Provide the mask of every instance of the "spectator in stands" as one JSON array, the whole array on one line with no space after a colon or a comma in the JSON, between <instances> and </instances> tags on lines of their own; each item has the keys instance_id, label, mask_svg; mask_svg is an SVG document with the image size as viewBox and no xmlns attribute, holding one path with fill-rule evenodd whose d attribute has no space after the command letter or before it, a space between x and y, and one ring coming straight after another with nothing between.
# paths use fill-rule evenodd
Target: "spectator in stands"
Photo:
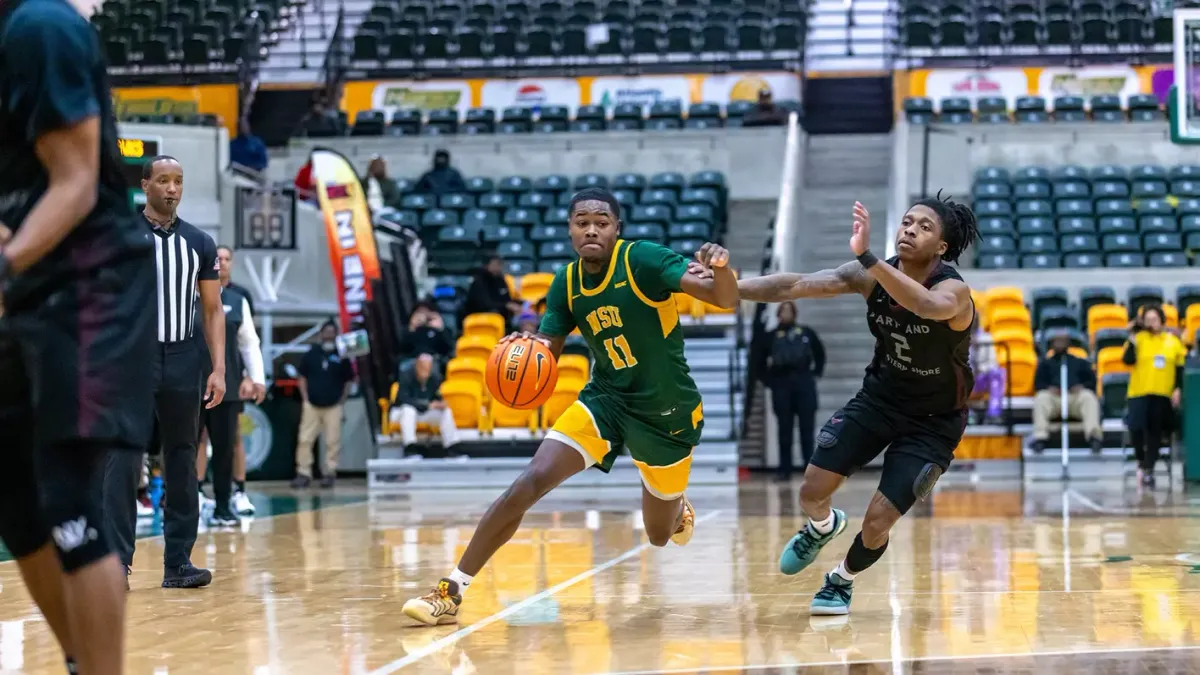
<instances>
[{"instance_id":1,"label":"spectator in stands","mask_svg":"<svg viewBox=\"0 0 1200 675\"><path fill-rule=\"evenodd\" d=\"M765 383L772 391L773 408L777 418L779 454L778 476L780 480L790 480L793 470L792 441L795 422L799 420L800 442L804 469L813 455L816 414L818 405L816 381L822 375L825 364L825 353L823 345L816 332L808 326L796 325L796 305L789 301L779 304L777 311L778 327L769 335L765 351L768 355L767 359Z\"/></svg>"},{"instance_id":2,"label":"spectator in stands","mask_svg":"<svg viewBox=\"0 0 1200 675\"><path fill-rule=\"evenodd\" d=\"M1175 420L1175 409L1180 406L1182 377L1187 352L1179 338L1164 328L1165 317L1159 305L1149 305L1129 324L1130 336L1123 355L1124 362L1132 367L1128 388L1128 426L1139 466L1138 475L1142 485L1154 488L1155 482L1153 472L1162 446L1169 443Z\"/></svg>"},{"instance_id":3,"label":"spectator in stands","mask_svg":"<svg viewBox=\"0 0 1200 675\"><path fill-rule=\"evenodd\" d=\"M401 340L400 353L405 359L412 359L424 354L442 358L448 357L453 349L453 338L445 326L441 315L434 306L425 301L417 305L411 316L407 332Z\"/></svg>"},{"instance_id":4,"label":"spectator in stands","mask_svg":"<svg viewBox=\"0 0 1200 675\"><path fill-rule=\"evenodd\" d=\"M398 382L397 393L390 412L391 421L399 425L403 444L406 448L416 443L416 433L418 422L437 425L444 447L449 449L456 441L456 429L453 413L443 400L440 392L441 378L436 371L432 357L424 353L416 359L412 370L402 373Z\"/></svg>"},{"instance_id":5,"label":"spectator in stands","mask_svg":"<svg viewBox=\"0 0 1200 675\"><path fill-rule=\"evenodd\" d=\"M991 334L978 325L972 340L971 353L971 364L975 379L974 390L971 397L986 397L985 420L989 423L999 423L1006 390L1006 372L997 361L995 345Z\"/></svg>"},{"instance_id":6,"label":"spectator in stands","mask_svg":"<svg viewBox=\"0 0 1200 675\"><path fill-rule=\"evenodd\" d=\"M1051 353L1039 362L1035 372L1035 397L1033 411L1034 439L1032 449L1038 453L1043 452L1049 439L1049 425L1051 420L1061 417L1062 395L1062 366L1066 366L1067 410L1069 418L1082 420L1085 435L1094 453L1099 454L1103 448L1103 435L1099 400L1096 394L1096 374L1090 362L1069 352L1070 338L1064 331L1053 335L1051 339Z\"/></svg>"},{"instance_id":7,"label":"spectator in stands","mask_svg":"<svg viewBox=\"0 0 1200 675\"><path fill-rule=\"evenodd\" d=\"M492 253L483 269L478 272L468 289L467 297L462 308L462 316L478 313L495 313L503 316L507 325L522 311L522 304L513 300L503 269L503 259Z\"/></svg>"},{"instance_id":8,"label":"spectator in stands","mask_svg":"<svg viewBox=\"0 0 1200 675\"><path fill-rule=\"evenodd\" d=\"M774 104L772 92L768 89L764 88L758 92L757 105L745 113L743 120L743 127L770 126L785 126L788 122L788 111Z\"/></svg>"},{"instance_id":9,"label":"spectator in stands","mask_svg":"<svg viewBox=\"0 0 1200 675\"><path fill-rule=\"evenodd\" d=\"M330 109L324 97L318 97L313 103L310 111L301 122L302 135L313 136L335 136L341 133L341 124L336 112Z\"/></svg>"},{"instance_id":10,"label":"spectator in stands","mask_svg":"<svg viewBox=\"0 0 1200 675\"><path fill-rule=\"evenodd\" d=\"M386 207L399 207L402 195L396 182L387 176L387 163L380 155L374 155L368 165L367 173L362 179L363 190L367 197L368 206L374 212Z\"/></svg>"},{"instance_id":11,"label":"spectator in stands","mask_svg":"<svg viewBox=\"0 0 1200 675\"><path fill-rule=\"evenodd\" d=\"M230 142L230 159L232 164L250 169L256 172L264 172L268 164L268 154L264 141L252 133L248 119L244 117L239 121L239 135Z\"/></svg>"},{"instance_id":12,"label":"spectator in stands","mask_svg":"<svg viewBox=\"0 0 1200 675\"><path fill-rule=\"evenodd\" d=\"M435 152L432 168L421 176L414 187L414 191L418 193L441 195L462 192L466 191L466 184L460 172L451 166L450 153L442 148Z\"/></svg>"},{"instance_id":13,"label":"spectator in stands","mask_svg":"<svg viewBox=\"0 0 1200 675\"><path fill-rule=\"evenodd\" d=\"M306 488L311 482L314 457L313 446L319 435L324 437L325 453L321 486L327 488L334 486L341 443L341 430L343 419L343 404L348 394L353 372L350 362L339 355L335 343L338 332L337 325L331 320L320 329L319 340L304 356L300 364L298 383L303 402L296 456L296 476L291 485L295 488Z\"/></svg>"},{"instance_id":14,"label":"spectator in stands","mask_svg":"<svg viewBox=\"0 0 1200 675\"><path fill-rule=\"evenodd\" d=\"M532 334L536 334L540 323L540 317L527 302L524 308L517 318L517 331Z\"/></svg>"}]
</instances>

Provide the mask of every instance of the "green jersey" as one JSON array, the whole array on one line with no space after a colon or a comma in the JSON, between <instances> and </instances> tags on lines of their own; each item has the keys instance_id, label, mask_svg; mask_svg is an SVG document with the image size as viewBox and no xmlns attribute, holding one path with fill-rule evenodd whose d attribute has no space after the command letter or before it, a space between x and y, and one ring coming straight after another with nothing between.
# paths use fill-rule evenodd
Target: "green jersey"
<instances>
[{"instance_id":1,"label":"green jersey","mask_svg":"<svg viewBox=\"0 0 1200 675\"><path fill-rule=\"evenodd\" d=\"M540 325L540 333L550 336L567 336L577 326L594 355L593 374L583 393L607 394L624 404L626 414L652 419L686 406L689 413L701 400L685 359L683 338L673 294L680 291L680 280L687 270L688 259L660 245L645 241L627 242L618 239L608 269L597 275L586 273L578 260L559 270L546 295L546 311Z\"/></svg>"}]
</instances>

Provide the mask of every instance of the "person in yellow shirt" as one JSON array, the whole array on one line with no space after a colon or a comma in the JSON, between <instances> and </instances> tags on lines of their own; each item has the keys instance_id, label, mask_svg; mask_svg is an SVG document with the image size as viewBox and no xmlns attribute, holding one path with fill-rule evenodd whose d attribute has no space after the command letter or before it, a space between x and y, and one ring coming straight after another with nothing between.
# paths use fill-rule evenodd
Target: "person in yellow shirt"
<instances>
[{"instance_id":1,"label":"person in yellow shirt","mask_svg":"<svg viewBox=\"0 0 1200 675\"><path fill-rule=\"evenodd\" d=\"M1169 442L1175 419L1175 409L1179 407L1181 398L1182 373L1187 353L1186 349L1177 336L1165 329L1165 316L1160 306L1152 305L1144 307L1130 324L1130 336L1123 355L1123 361L1132 367L1127 394L1128 402L1128 426L1139 465L1138 474L1141 484L1152 488L1155 484L1153 472L1162 445Z\"/></svg>"}]
</instances>

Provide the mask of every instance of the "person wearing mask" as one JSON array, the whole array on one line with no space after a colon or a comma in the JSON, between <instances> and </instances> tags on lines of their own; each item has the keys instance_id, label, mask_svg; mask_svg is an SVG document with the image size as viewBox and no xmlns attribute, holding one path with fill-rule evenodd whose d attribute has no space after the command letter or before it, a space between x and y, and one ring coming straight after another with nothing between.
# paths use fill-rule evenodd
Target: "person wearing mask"
<instances>
[{"instance_id":1,"label":"person wearing mask","mask_svg":"<svg viewBox=\"0 0 1200 675\"><path fill-rule=\"evenodd\" d=\"M336 324L331 320L321 327L318 341L304 356L300 364L298 383L303 402L296 456L296 475L291 484L293 488L305 488L311 484L314 455L313 447L319 435L323 437L325 449L321 488L334 487L341 442L343 407L353 376L351 363L338 354L335 342L338 332Z\"/></svg>"},{"instance_id":2,"label":"person wearing mask","mask_svg":"<svg viewBox=\"0 0 1200 675\"><path fill-rule=\"evenodd\" d=\"M414 188L414 192L426 194L439 195L466 192L466 185L461 173L452 167L449 152L443 149L439 149L435 152L432 169L423 174L419 179Z\"/></svg>"},{"instance_id":3,"label":"person wearing mask","mask_svg":"<svg viewBox=\"0 0 1200 675\"><path fill-rule=\"evenodd\" d=\"M463 305L460 318L477 313L495 313L503 316L507 326L522 310L522 304L513 300L503 269L503 260L497 255L492 254L483 269L478 272L468 289L467 297Z\"/></svg>"},{"instance_id":4,"label":"person wearing mask","mask_svg":"<svg viewBox=\"0 0 1200 675\"><path fill-rule=\"evenodd\" d=\"M456 429L453 414L440 395L441 377L436 373L432 356L423 353L416 360L412 369L401 374L398 384L396 398L392 402L389 416L392 422L399 425L403 444L406 448L416 443L416 430L419 422L437 425L444 449L449 448L456 442Z\"/></svg>"},{"instance_id":5,"label":"person wearing mask","mask_svg":"<svg viewBox=\"0 0 1200 675\"><path fill-rule=\"evenodd\" d=\"M259 173L265 171L268 163L268 154L264 141L252 133L248 119L244 117L239 122L239 135L230 141L230 160L232 164L252 170Z\"/></svg>"},{"instance_id":6,"label":"person wearing mask","mask_svg":"<svg viewBox=\"0 0 1200 675\"><path fill-rule=\"evenodd\" d=\"M779 453L778 476L779 480L789 480L793 472L793 430L798 419L800 441L804 470L812 456L814 449L815 424L818 401L816 381L823 373L826 358L823 345L815 331L806 326L796 325L797 310L793 301L779 303L777 310L778 326L769 335L769 340L765 350L767 357L765 384L771 389L773 409L777 417Z\"/></svg>"},{"instance_id":7,"label":"person wearing mask","mask_svg":"<svg viewBox=\"0 0 1200 675\"><path fill-rule=\"evenodd\" d=\"M380 155L374 155L368 165L367 173L361 180L368 205L373 213L387 207L399 207L402 195L398 186L387 174L387 163Z\"/></svg>"},{"instance_id":8,"label":"person wearing mask","mask_svg":"<svg viewBox=\"0 0 1200 675\"><path fill-rule=\"evenodd\" d=\"M1051 337L1050 354L1039 361L1035 373L1035 394L1033 410L1034 439L1032 449L1039 454L1045 450L1050 434L1049 427L1051 420L1060 418L1062 405L1061 374L1063 364L1066 364L1067 408L1069 418L1082 420L1085 436L1088 440L1094 453L1099 454L1103 448L1103 432L1101 424L1100 402L1096 394L1096 373L1088 360L1069 353L1070 339L1068 334L1060 332Z\"/></svg>"},{"instance_id":9,"label":"person wearing mask","mask_svg":"<svg viewBox=\"0 0 1200 675\"><path fill-rule=\"evenodd\" d=\"M445 327L441 314L430 303L422 302L416 307L411 315L407 333L402 337L400 344L400 353L404 359L411 359L423 354L429 354L442 359L448 358L454 346L452 337Z\"/></svg>"},{"instance_id":10,"label":"person wearing mask","mask_svg":"<svg viewBox=\"0 0 1200 675\"><path fill-rule=\"evenodd\" d=\"M1139 315L1129 324L1130 334L1123 355L1123 361L1132 367L1127 393L1128 414L1127 421L1138 464L1138 477L1141 484L1148 487L1155 487L1154 469L1162 446L1169 443L1175 420L1175 410L1180 406L1182 377L1187 351L1177 336L1164 329L1165 319L1161 306L1151 305L1143 308Z\"/></svg>"},{"instance_id":11,"label":"person wearing mask","mask_svg":"<svg viewBox=\"0 0 1200 675\"><path fill-rule=\"evenodd\" d=\"M788 111L774 104L772 92L768 89L764 88L758 92L757 102L755 107L746 112L743 118L743 127L772 126L785 126L788 122Z\"/></svg>"},{"instance_id":12,"label":"person wearing mask","mask_svg":"<svg viewBox=\"0 0 1200 675\"><path fill-rule=\"evenodd\" d=\"M975 384L972 396L986 397L985 420L990 423L999 423L1002 416L1002 406L1006 391L1006 372L999 364L996 357L996 350L992 335L978 325L971 344L971 364L975 377Z\"/></svg>"}]
</instances>

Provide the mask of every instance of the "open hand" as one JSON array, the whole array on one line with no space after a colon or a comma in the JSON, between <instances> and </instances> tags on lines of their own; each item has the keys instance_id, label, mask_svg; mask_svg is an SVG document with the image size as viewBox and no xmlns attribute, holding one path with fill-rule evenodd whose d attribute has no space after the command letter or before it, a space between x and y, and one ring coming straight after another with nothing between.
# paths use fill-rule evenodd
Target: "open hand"
<instances>
[{"instance_id":1,"label":"open hand","mask_svg":"<svg viewBox=\"0 0 1200 675\"><path fill-rule=\"evenodd\" d=\"M205 408L210 409L215 407L221 403L225 394L226 388L224 375L213 372L209 375L206 384L204 400L206 401Z\"/></svg>"},{"instance_id":2,"label":"open hand","mask_svg":"<svg viewBox=\"0 0 1200 675\"><path fill-rule=\"evenodd\" d=\"M535 334L528 332L518 331L510 334L500 339L498 344L501 345L505 344L513 340L523 338L535 340L544 344L545 346L550 347L550 341Z\"/></svg>"},{"instance_id":3,"label":"open hand","mask_svg":"<svg viewBox=\"0 0 1200 675\"><path fill-rule=\"evenodd\" d=\"M702 245L695 255L696 261L706 268L713 268L724 267L728 264L729 258L729 252L723 247L718 244L709 242Z\"/></svg>"},{"instance_id":4,"label":"open hand","mask_svg":"<svg viewBox=\"0 0 1200 675\"><path fill-rule=\"evenodd\" d=\"M699 262L694 260L688 262L687 273L701 279L711 279L714 275L712 269L703 265Z\"/></svg>"},{"instance_id":5,"label":"open hand","mask_svg":"<svg viewBox=\"0 0 1200 675\"><path fill-rule=\"evenodd\" d=\"M850 239L850 247L853 253L856 257L868 250L870 238L870 216L868 211L864 205L859 202L855 202L853 213L853 225L852 236Z\"/></svg>"}]
</instances>

